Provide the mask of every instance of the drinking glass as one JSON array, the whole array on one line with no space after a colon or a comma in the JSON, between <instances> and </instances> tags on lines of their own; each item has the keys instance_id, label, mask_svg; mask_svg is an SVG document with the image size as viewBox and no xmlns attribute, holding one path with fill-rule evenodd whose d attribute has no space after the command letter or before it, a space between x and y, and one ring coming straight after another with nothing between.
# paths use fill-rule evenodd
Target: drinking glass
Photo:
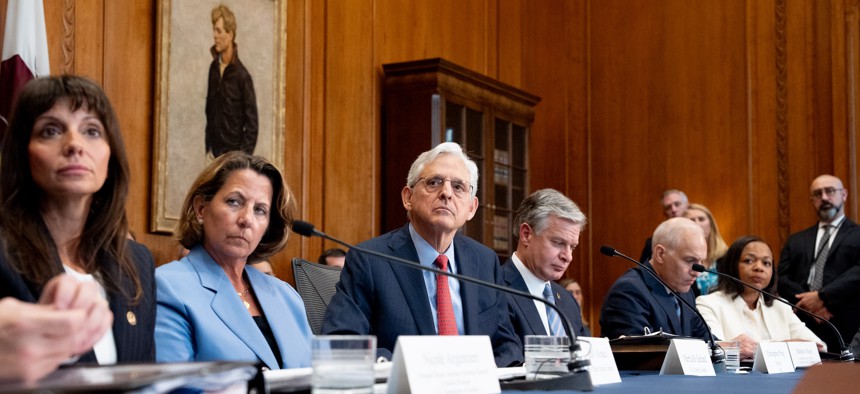
<instances>
[{"instance_id":1,"label":"drinking glass","mask_svg":"<svg viewBox=\"0 0 860 394\"><path fill-rule=\"evenodd\" d=\"M376 357L376 337L360 335L350 336L316 336L312 342L312 394L371 394L375 380L373 367Z\"/></svg>"},{"instance_id":2,"label":"drinking glass","mask_svg":"<svg viewBox=\"0 0 860 394\"><path fill-rule=\"evenodd\" d=\"M565 336L527 335L525 338L525 359L526 377L528 380L552 378L569 373L568 364L571 358L570 349L570 338Z\"/></svg>"}]
</instances>

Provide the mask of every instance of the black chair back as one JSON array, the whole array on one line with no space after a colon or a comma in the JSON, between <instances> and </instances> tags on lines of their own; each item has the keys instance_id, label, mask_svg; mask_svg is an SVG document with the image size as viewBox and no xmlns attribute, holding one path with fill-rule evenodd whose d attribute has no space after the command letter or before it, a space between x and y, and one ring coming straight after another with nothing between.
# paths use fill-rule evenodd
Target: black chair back
<instances>
[{"instance_id":1,"label":"black chair back","mask_svg":"<svg viewBox=\"0 0 860 394\"><path fill-rule=\"evenodd\" d=\"M328 266L315 263L297 257L292 260L293 272L296 284L296 289L303 301L312 332L316 335L320 334L322 324L327 307L336 290L336 285L339 280L341 267Z\"/></svg>"}]
</instances>

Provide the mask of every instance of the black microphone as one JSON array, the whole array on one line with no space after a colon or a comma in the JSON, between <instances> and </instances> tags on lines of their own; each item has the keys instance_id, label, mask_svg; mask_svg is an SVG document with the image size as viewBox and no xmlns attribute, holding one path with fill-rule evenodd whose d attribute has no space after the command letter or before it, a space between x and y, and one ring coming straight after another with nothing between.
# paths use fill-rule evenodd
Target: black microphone
<instances>
[{"instance_id":1,"label":"black microphone","mask_svg":"<svg viewBox=\"0 0 860 394\"><path fill-rule=\"evenodd\" d=\"M760 293L789 306L806 314L824 322L835 332L840 344L841 349L840 354L840 360L844 362L854 361L855 357L850 348L845 343L839 331L831 322L816 314L799 307L779 297L773 295L761 289L759 289L731 275L715 271L707 271L722 277L724 277ZM699 272L704 272L708 270L703 265L697 264L693 264L693 270Z\"/></svg>"},{"instance_id":2,"label":"black microphone","mask_svg":"<svg viewBox=\"0 0 860 394\"><path fill-rule=\"evenodd\" d=\"M308 237L314 236L321 237L357 251L390 260L400 264L454 278L463 281L494 289L506 293L524 297L541 302L553 309L557 312L571 341L570 348L571 360L568 364L568 369L572 372L582 371L591 364L588 359L575 360L575 353L579 348L571 323L562 311L555 305L547 301L541 297L537 297L529 293L505 287L489 282L462 275L440 270L419 264L419 263L391 255L359 247L335 238L315 229L313 224L299 220L294 220L292 230L297 234Z\"/></svg>"},{"instance_id":3,"label":"black microphone","mask_svg":"<svg viewBox=\"0 0 860 394\"><path fill-rule=\"evenodd\" d=\"M708 341L711 351L711 360L713 364L725 363L725 354L721 348L716 343L709 327L703 316L695 307L691 305L677 292L666 284L654 271L644 264L621 253L609 246L603 245L600 249L601 253L611 257L618 256L630 261L637 265L647 272L656 279L673 294L676 299L682 302L685 306L696 314L701 320L708 333Z\"/></svg>"}]
</instances>

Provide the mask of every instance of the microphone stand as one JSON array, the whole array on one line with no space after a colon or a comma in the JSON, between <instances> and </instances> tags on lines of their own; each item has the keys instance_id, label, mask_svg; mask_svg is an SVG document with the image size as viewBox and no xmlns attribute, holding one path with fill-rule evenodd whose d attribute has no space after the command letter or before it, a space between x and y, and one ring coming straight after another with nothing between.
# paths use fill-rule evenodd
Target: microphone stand
<instances>
[{"instance_id":1,"label":"microphone stand","mask_svg":"<svg viewBox=\"0 0 860 394\"><path fill-rule=\"evenodd\" d=\"M505 293L512 294L541 302L557 312L571 341L569 349L570 359L567 366L570 373L565 376L552 379L506 383L506 389L519 390L541 390L570 389L582 391L590 391L594 389L587 371L590 361L586 359L577 360L575 351L579 350L579 345L576 341L576 337L572 329L572 325L560 308L540 297L535 296L530 293L513 289L467 276L457 274L422 265L413 261L356 246L328 235L316 229L311 223L295 220L291 228L297 234L308 237L315 236L323 238L359 252L383 258L399 264L443 275L481 286L488 287Z\"/></svg>"},{"instance_id":2,"label":"microphone stand","mask_svg":"<svg viewBox=\"0 0 860 394\"><path fill-rule=\"evenodd\" d=\"M708 338L707 342L710 348L712 364L717 365L718 370L725 371L725 352L716 343L712 334L710 328L704 318L698 310L687 302L678 292L668 286L654 271L644 264L634 259L619 252L614 248L604 245L600 250L602 254L612 257L617 256L621 257L632 262L646 271L670 291L672 295L700 318L708 334Z\"/></svg>"},{"instance_id":3,"label":"microphone stand","mask_svg":"<svg viewBox=\"0 0 860 394\"><path fill-rule=\"evenodd\" d=\"M715 274L721 277L727 278L748 288L752 289L760 293L789 306L796 310L799 310L810 316L818 319L824 322L835 332L840 344L841 349L839 359L843 362L850 362L855 360L855 356L849 347L845 343L839 331L831 322L816 314L799 307L779 297L777 297L761 289L759 289L731 275L714 271L707 271L703 265L697 264L693 264L693 270L699 272L707 272Z\"/></svg>"}]
</instances>

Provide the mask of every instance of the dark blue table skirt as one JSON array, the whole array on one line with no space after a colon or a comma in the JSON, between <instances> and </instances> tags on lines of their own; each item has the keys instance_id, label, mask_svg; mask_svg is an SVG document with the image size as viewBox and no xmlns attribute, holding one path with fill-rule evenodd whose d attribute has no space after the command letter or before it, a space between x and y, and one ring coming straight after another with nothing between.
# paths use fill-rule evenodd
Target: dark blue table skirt
<instances>
[{"instance_id":1,"label":"dark blue table skirt","mask_svg":"<svg viewBox=\"0 0 860 394\"><path fill-rule=\"evenodd\" d=\"M796 372L779 374L765 374L754 372L747 374L721 374L711 377L688 376L678 375L661 375L656 371L621 371L622 382L594 387L593 393L597 394L612 393L692 393L696 394L715 393L723 394L730 393L777 393L782 394L791 393L803 377L805 371L799 368ZM505 393L516 393L521 391L505 391ZM523 392L524 393L540 393L535 391Z\"/></svg>"}]
</instances>

